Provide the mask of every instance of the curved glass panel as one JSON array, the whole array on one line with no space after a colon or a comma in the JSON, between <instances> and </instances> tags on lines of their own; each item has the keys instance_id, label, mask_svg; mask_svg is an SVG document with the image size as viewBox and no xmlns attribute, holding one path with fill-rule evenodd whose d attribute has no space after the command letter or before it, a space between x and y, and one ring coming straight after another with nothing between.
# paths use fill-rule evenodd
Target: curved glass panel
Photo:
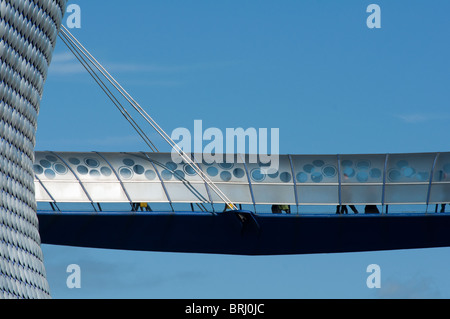
<instances>
[{"instance_id":1,"label":"curved glass panel","mask_svg":"<svg viewBox=\"0 0 450 319\"><path fill-rule=\"evenodd\" d=\"M385 204L420 203L426 203L431 173L436 153L419 153L415 154L389 154L386 170Z\"/></svg>"},{"instance_id":2,"label":"curved glass panel","mask_svg":"<svg viewBox=\"0 0 450 319\"><path fill-rule=\"evenodd\" d=\"M356 155L340 155L340 163L341 199L342 204L381 204L382 202L384 168L386 159L386 155L382 154L371 155L367 154L360 155L354 154Z\"/></svg>"},{"instance_id":3,"label":"curved glass panel","mask_svg":"<svg viewBox=\"0 0 450 319\"><path fill-rule=\"evenodd\" d=\"M299 204L334 204L339 203L339 178L338 173L339 169L338 164L338 159L337 155L291 155L296 182L297 195Z\"/></svg>"},{"instance_id":4,"label":"curved glass panel","mask_svg":"<svg viewBox=\"0 0 450 319\"><path fill-rule=\"evenodd\" d=\"M445 153L440 153L438 157L434 168L432 184L430 190L429 203L450 203L450 152Z\"/></svg>"}]
</instances>

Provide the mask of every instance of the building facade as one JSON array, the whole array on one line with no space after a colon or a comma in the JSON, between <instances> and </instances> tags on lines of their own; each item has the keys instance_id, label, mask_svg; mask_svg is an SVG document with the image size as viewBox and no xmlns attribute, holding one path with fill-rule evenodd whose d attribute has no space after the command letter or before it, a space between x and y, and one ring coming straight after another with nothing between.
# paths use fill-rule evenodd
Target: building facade
<instances>
[{"instance_id":1,"label":"building facade","mask_svg":"<svg viewBox=\"0 0 450 319\"><path fill-rule=\"evenodd\" d=\"M39 109L45 80L60 26L65 10L66 0L0 0L0 123L0 293L0 298L50 298L50 293L43 261L36 209L33 168L35 139Z\"/></svg>"}]
</instances>

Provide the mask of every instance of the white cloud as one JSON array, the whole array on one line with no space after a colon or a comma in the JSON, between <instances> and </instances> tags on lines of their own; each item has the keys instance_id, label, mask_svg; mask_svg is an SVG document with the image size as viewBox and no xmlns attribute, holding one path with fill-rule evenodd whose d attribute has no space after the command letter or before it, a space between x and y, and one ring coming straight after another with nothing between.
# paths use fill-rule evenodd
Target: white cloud
<instances>
[{"instance_id":1,"label":"white cloud","mask_svg":"<svg viewBox=\"0 0 450 319\"><path fill-rule=\"evenodd\" d=\"M166 73L175 73L206 68L228 66L226 65L234 64L233 62L215 63L195 63L187 65L163 65L143 63L113 62L105 62L99 61L105 68L109 72L132 73L147 73L151 72ZM49 73L52 73L60 75L70 75L87 72L75 56L69 51L60 52L54 53L52 59L49 69Z\"/></svg>"},{"instance_id":2,"label":"white cloud","mask_svg":"<svg viewBox=\"0 0 450 319\"><path fill-rule=\"evenodd\" d=\"M450 119L450 114L446 113L402 113L404 114L399 114L395 115L395 117L407 123L413 123L411 124L418 123L432 121L443 120Z\"/></svg>"}]
</instances>

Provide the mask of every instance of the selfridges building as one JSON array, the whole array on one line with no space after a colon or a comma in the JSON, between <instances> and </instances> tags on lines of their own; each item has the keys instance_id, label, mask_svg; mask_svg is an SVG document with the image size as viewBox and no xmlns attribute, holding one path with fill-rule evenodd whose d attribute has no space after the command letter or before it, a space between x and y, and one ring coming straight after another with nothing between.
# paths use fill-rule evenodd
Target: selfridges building
<instances>
[{"instance_id":1,"label":"selfridges building","mask_svg":"<svg viewBox=\"0 0 450 319\"><path fill-rule=\"evenodd\" d=\"M0 186L1 190L0 205L0 298L50 298L50 293L43 261L36 209L33 168L35 139L40 102L51 58L66 5L66 0L0 0L0 49L1 55L0 78Z\"/></svg>"}]
</instances>

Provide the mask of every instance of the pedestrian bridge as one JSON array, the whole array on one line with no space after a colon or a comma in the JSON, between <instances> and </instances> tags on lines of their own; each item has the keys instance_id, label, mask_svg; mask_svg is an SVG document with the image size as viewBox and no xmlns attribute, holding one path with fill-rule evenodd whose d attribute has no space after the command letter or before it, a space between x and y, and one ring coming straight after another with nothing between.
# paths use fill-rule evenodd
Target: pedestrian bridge
<instances>
[{"instance_id":1,"label":"pedestrian bridge","mask_svg":"<svg viewBox=\"0 0 450 319\"><path fill-rule=\"evenodd\" d=\"M254 255L324 253L418 248L450 246L450 214L434 213L436 205L450 203L450 153L378 154L350 155L280 155L278 172L264 172L265 164L250 162L248 155L235 155L232 163L195 163L238 209L241 205L247 208L223 211L224 202L202 178L186 163L177 161L171 153L45 152L36 152L34 166L36 199L40 205L48 205L50 209L37 211L42 243L91 247L157 251L239 254ZM379 214L356 214L340 215L334 214L336 205L375 205L381 208ZM263 214L258 211L261 206L291 205L291 214ZM425 208L417 214L387 212L387 207L414 205ZM134 211L134 203L147 203L153 211ZM311 214L307 207L323 207L330 214ZM91 209L59 209L67 204ZM192 210L173 209L180 204L191 205ZM101 210L106 204L127 209ZM166 210L155 209L159 204L170 208Z\"/></svg>"},{"instance_id":2,"label":"pedestrian bridge","mask_svg":"<svg viewBox=\"0 0 450 319\"><path fill-rule=\"evenodd\" d=\"M309 205L339 205L360 204L383 205L408 204L437 204L450 202L450 153L438 153L339 155L279 155L279 170L272 172L264 172L266 164L249 162L249 156L234 155L234 161L210 164L205 162L194 163L233 203L257 205L264 204ZM111 153L89 152L36 152L34 165L36 198L37 202L70 203L86 202L91 203L181 203L224 204L222 200L198 174L186 163L177 161L177 155L169 153Z\"/></svg>"}]
</instances>

